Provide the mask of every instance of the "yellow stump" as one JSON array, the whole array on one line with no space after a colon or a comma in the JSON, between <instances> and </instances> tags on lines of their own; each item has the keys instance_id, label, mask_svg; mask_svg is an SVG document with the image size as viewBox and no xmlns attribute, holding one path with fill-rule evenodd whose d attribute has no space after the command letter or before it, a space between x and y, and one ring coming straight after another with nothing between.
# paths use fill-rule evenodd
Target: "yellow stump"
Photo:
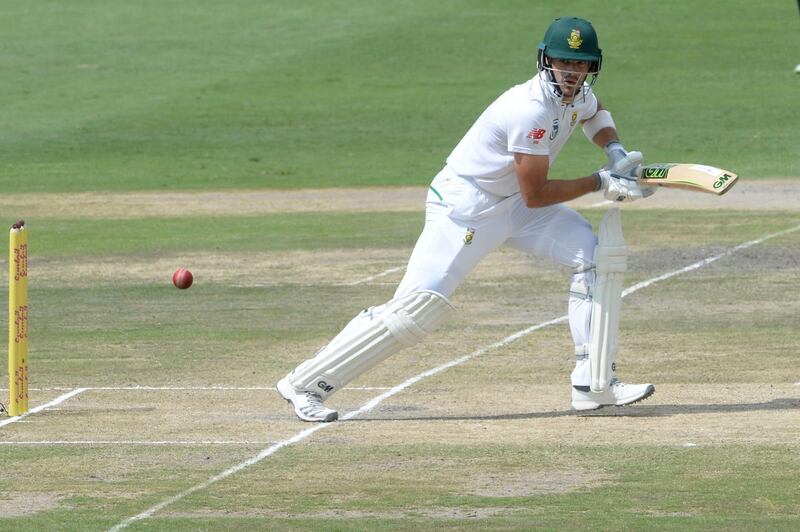
<instances>
[{"instance_id":1,"label":"yellow stump","mask_svg":"<svg viewBox=\"0 0 800 532\"><path fill-rule=\"evenodd\" d=\"M28 412L28 292L27 288L28 262L28 237L23 220L13 224L10 233L9 260L9 386L10 390L9 407L9 414L14 417Z\"/></svg>"}]
</instances>

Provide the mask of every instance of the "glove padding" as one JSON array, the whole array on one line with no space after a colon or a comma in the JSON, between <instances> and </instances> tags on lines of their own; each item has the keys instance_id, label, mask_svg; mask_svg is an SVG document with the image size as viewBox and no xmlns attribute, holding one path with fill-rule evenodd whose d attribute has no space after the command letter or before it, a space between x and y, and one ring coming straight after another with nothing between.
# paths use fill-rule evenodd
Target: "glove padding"
<instances>
[{"instance_id":1,"label":"glove padding","mask_svg":"<svg viewBox=\"0 0 800 532\"><path fill-rule=\"evenodd\" d=\"M626 152L619 143L615 143L608 152L609 164L602 168L601 171L608 171L612 174L619 176L633 182L633 185L640 189L642 198L648 197L655 193L658 187L652 186L642 186L638 184L637 179L640 172L643 159L642 153L638 151ZM625 201L623 200L617 200L608 197L608 188L605 182L602 182L601 189L606 191L606 198L615 201Z\"/></svg>"},{"instance_id":2,"label":"glove padding","mask_svg":"<svg viewBox=\"0 0 800 532\"><path fill-rule=\"evenodd\" d=\"M604 149L608 159L608 164L603 167L603 169L615 171L617 173L622 174L626 172L619 166L627 157L628 153L619 141L611 141ZM636 154L641 152L632 152Z\"/></svg>"},{"instance_id":3,"label":"glove padding","mask_svg":"<svg viewBox=\"0 0 800 532\"><path fill-rule=\"evenodd\" d=\"M605 170L609 170L614 173L630 177L635 177L643 161L643 157L642 153L638 151L626 152L619 150L611 153L615 156L609 155L609 164L602 168Z\"/></svg>"},{"instance_id":4,"label":"glove padding","mask_svg":"<svg viewBox=\"0 0 800 532\"><path fill-rule=\"evenodd\" d=\"M632 176L615 173L610 170L600 170L594 174L600 179L600 189L604 191L604 197L609 200L617 202L632 201L652 195L654 191L652 187L640 187L638 183L635 175Z\"/></svg>"}]
</instances>

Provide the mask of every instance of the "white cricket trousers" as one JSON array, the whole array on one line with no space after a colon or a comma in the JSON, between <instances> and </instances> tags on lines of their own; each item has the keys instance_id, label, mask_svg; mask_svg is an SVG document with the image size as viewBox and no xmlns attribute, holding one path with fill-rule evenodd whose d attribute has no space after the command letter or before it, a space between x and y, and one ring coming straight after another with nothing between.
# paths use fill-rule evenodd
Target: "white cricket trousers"
<instances>
[{"instance_id":1,"label":"white cricket trousers","mask_svg":"<svg viewBox=\"0 0 800 532\"><path fill-rule=\"evenodd\" d=\"M399 297L421 290L432 290L449 298L461 282L486 255L503 244L540 257L545 257L572 269L568 307L569 324L577 355L588 353L591 312L590 292L595 280L593 257L597 241L589 221L563 203L541 208L528 208L519 193L505 198L488 193L445 167L434 179L427 196L425 225L412 253L405 275L394 296ZM578 360L572 379L572 385L584 386L589 384L588 360Z\"/></svg>"},{"instance_id":2,"label":"white cricket trousers","mask_svg":"<svg viewBox=\"0 0 800 532\"><path fill-rule=\"evenodd\" d=\"M571 378L573 386L588 386L591 381L587 356L591 313L590 289L594 284L593 254L597 243L590 224L579 214L563 205L532 209L525 206L519 194L506 198L490 194L455 174L447 167L434 178L426 203L426 223L411 256L406 273L395 294L393 302L419 291L433 291L448 299L469 272L491 251L505 244L538 256L547 257L574 270L569 292L569 324L579 357ZM303 386L326 397L393 353L399 346L394 334L383 321L385 312L393 312L390 302L361 312L326 346L313 357L299 365L291 374ZM309 384L320 378L338 383L323 394ZM380 340L373 338L376 330L380 333Z\"/></svg>"}]
</instances>

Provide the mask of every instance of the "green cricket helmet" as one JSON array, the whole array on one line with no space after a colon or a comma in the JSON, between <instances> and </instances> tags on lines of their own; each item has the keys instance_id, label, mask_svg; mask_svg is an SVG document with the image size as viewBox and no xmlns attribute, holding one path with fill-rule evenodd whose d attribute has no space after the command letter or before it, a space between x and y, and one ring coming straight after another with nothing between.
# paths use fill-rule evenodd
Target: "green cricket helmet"
<instances>
[{"instance_id":1,"label":"green cricket helmet","mask_svg":"<svg viewBox=\"0 0 800 532\"><path fill-rule=\"evenodd\" d=\"M589 21L576 17L562 17L555 20L548 28L538 49L537 64L539 71L547 73L551 85L560 95L560 90L553 74L551 59L583 61L590 63L589 73L592 77L590 85L594 84L601 68L602 60L602 51L599 47L596 31Z\"/></svg>"}]
</instances>

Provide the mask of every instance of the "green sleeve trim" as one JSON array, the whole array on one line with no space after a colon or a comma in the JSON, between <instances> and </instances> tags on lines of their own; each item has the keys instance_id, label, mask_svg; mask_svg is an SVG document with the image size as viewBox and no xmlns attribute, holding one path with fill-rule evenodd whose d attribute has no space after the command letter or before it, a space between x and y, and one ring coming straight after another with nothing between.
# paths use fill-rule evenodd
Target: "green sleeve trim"
<instances>
[{"instance_id":1,"label":"green sleeve trim","mask_svg":"<svg viewBox=\"0 0 800 532\"><path fill-rule=\"evenodd\" d=\"M432 186L429 186L430 190L434 192L439 199L439 200L443 202L444 200L441 194Z\"/></svg>"}]
</instances>

